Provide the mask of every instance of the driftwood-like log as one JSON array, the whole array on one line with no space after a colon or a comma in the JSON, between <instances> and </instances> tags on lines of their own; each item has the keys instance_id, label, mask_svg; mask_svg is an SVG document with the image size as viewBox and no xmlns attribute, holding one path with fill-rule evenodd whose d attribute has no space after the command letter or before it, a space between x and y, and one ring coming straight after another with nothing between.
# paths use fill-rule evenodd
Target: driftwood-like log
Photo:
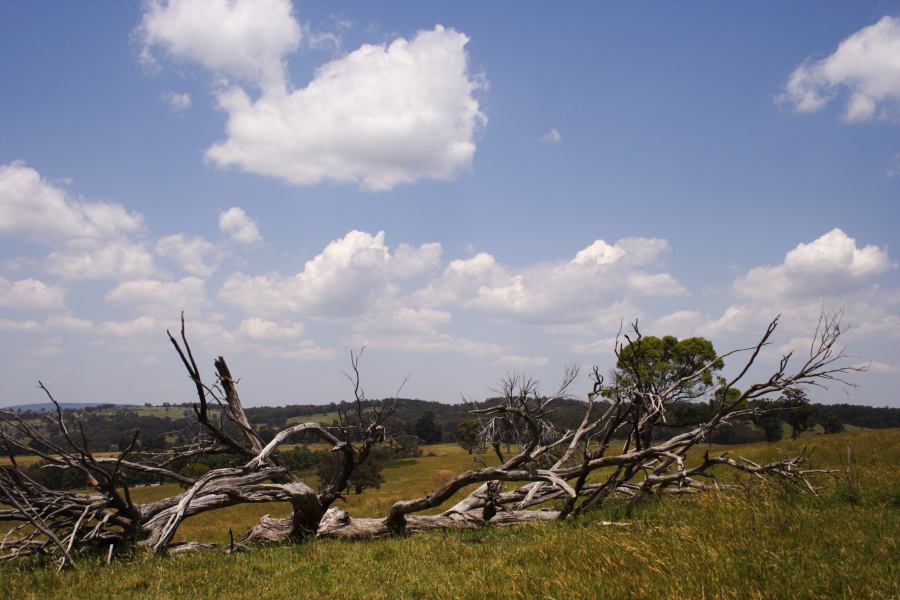
<instances>
[{"instance_id":1,"label":"driftwood-like log","mask_svg":"<svg viewBox=\"0 0 900 600\"><path fill-rule=\"evenodd\" d=\"M397 501L381 518L354 518L334 505L346 488L350 477L375 446L390 440L389 420L395 405L367 402L360 383L360 353L351 353L354 413L339 412L339 424L330 428L312 422L287 427L265 444L247 418L232 374L223 357L215 359L216 380L210 384L203 380L186 335L183 315L180 336L168 335L196 390L195 417L204 434L189 445L154 456L133 454L135 440L116 458L95 457L84 438L72 435L61 408L49 391L40 386L54 405L53 422L66 443L56 444L16 413L0 411L0 441L11 462L0 469L0 521L10 525L0 542L0 561L42 554L59 561L59 566L75 566L78 553L92 551L111 557L114 549L142 548L157 554L205 549L211 545L176 539L180 524L189 517L241 503L289 502L293 510L285 519L266 515L254 527L229 545L229 551L264 543L299 543L312 538L368 539L442 529L511 525L574 518L618 496L632 503L652 494L695 493L727 487L717 482L711 469L726 467L807 492L817 493L810 478L824 471L805 469L808 453L768 464L756 464L746 459L707 455L691 465L686 453L722 425L760 412L753 401L806 386L844 380L844 374L862 369L845 365L837 342L841 333L839 315L822 315L809 353L796 370L789 370L791 355L784 356L770 377L733 394L774 334L779 319L773 319L756 345L724 354L665 386L644 380L634 352L623 354L624 342L615 344L621 371L607 403L597 399L610 389L595 366L581 422L575 430L557 431L551 419L555 403L570 396L567 390L580 374L576 368L567 369L558 391L550 396L539 394L535 380L513 375L504 382L502 402L472 411L482 427L475 468L459 474L425 496ZM280 464L277 449L299 434L314 435L340 456L338 473L316 491ZM14 457L23 453L37 454L49 468L73 469L83 474L93 489L90 493L49 489L28 477ZM711 402L711 415L682 433L657 441L653 431L666 423L667 410L676 402L699 398ZM181 493L155 502L135 503L122 472L145 471L186 486ZM225 452L242 457L243 465L210 471L195 480L169 469L177 459ZM708 374L724 360L741 353L747 356L736 377L711 385ZM416 513L438 508L470 485L475 488L442 513L427 516ZM642 338L636 322L627 343L640 345ZM485 466L486 454L496 456L497 466Z\"/></svg>"}]
</instances>

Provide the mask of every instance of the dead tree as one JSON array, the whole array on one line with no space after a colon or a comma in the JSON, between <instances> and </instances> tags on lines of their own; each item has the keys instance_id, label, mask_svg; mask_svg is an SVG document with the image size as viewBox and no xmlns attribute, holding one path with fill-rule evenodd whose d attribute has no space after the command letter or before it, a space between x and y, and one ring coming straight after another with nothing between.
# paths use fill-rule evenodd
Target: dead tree
<instances>
[{"instance_id":1,"label":"dead tree","mask_svg":"<svg viewBox=\"0 0 900 600\"><path fill-rule=\"evenodd\" d=\"M756 345L724 354L664 388L642 379L638 365L624 360L626 376L609 403L598 403L605 381L596 366L590 374L592 384L580 424L572 430L557 431L550 417L580 373L576 367L567 369L557 393L542 397L534 380L513 375L504 382L501 402L474 411L482 426L478 466L453 478L423 497L396 501L383 518L352 518L342 509L333 507L353 472L376 446L390 437L387 424L395 406L366 403L360 384L359 354L351 353L354 415L341 412L338 426L302 423L280 430L269 443L264 443L247 418L233 377L223 357L213 361L217 377L210 385L204 381L182 326L179 338L168 335L196 390L194 413L203 434L188 445L156 455L137 455L133 442L117 457L100 457L91 452L84 434L72 435L61 408L45 386L40 385L56 408L53 421L66 443L55 443L32 423L11 412L0 411L0 439L11 462L0 470L0 519L11 526L0 542L0 561L42 554L72 567L79 552L143 549L159 554L209 547L198 542L175 542L179 524L191 516L241 503L290 502L292 513L283 519L267 516L237 541L240 546L273 542L298 543L314 537L368 538L455 527L472 527L575 518L617 496L633 503L648 495L721 489L712 468L728 467L800 490L817 493L809 477L823 471L804 469L808 454L768 464L707 454L692 465L687 453L719 426L760 411L747 403L797 388L844 381L844 374L862 369L845 365L837 343L841 333L839 316L822 315L809 354L794 371L789 369L792 355L783 356L774 374L736 394L728 392L743 381L774 333L779 319L772 321ZM747 358L736 376L711 390L712 415L689 430L654 443L653 428L666 423L666 413L673 403L693 393L707 372L724 359L744 353ZM300 433L315 436L340 456L341 469L317 491L299 479L280 463L276 449ZM24 453L37 454L49 468L73 469L82 473L92 489L90 493L49 489L28 477L14 456ZM134 503L123 472L144 471L187 486L183 492L156 502ZM224 452L242 457L240 466L214 469L194 480L170 468L177 459ZM476 488L437 516L416 514L440 506L471 485ZM640 343L641 335L635 323L633 337L624 337L631 344ZM616 344L616 354L621 359L625 342ZM497 465L487 466L487 453Z\"/></svg>"}]
</instances>

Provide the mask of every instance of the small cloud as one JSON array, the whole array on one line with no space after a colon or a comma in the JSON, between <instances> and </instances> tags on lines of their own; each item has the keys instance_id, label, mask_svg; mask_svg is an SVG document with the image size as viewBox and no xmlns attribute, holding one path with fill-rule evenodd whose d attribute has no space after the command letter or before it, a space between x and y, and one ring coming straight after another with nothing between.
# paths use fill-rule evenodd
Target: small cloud
<instances>
[{"instance_id":1,"label":"small cloud","mask_svg":"<svg viewBox=\"0 0 900 600\"><path fill-rule=\"evenodd\" d=\"M242 244L252 244L261 241L262 239L255 221L247 215L245 211L238 207L233 207L219 214L219 227L221 231L227 235L233 240Z\"/></svg>"},{"instance_id":2,"label":"small cloud","mask_svg":"<svg viewBox=\"0 0 900 600\"><path fill-rule=\"evenodd\" d=\"M58 355L62 350L62 339L59 337L54 337L43 341L40 345L29 350L29 354L42 357L48 357Z\"/></svg>"},{"instance_id":3,"label":"small cloud","mask_svg":"<svg viewBox=\"0 0 900 600\"><path fill-rule=\"evenodd\" d=\"M353 25L351 21L333 15L331 15L331 29L324 29L314 28L310 23L301 23L302 39L305 45L314 50L329 50L335 53L341 53L343 50L343 42L342 33L347 30L351 29Z\"/></svg>"},{"instance_id":4,"label":"small cloud","mask_svg":"<svg viewBox=\"0 0 900 600\"><path fill-rule=\"evenodd\" d=\"M541 367L546 365L549 363L549 359L545 357L521 355L503 355L497 359L496 364L519 368L536 367Z\"/></svg>"},{"instance_id":5,"label":"small cloud","mask_svg":"<svg viewBox=\"0 0 900 600\"><path fill-rule=\"evenodd\" d=\"M559 144L562 140L562 136L557 128L551 128L550 131L540 138L541 141L548 144Z\"/></svg>"},{"instance_id":6,"label":"small cloud","mask_svg":"<svg viewBox=\"0 0 900 600\"><path fill-rule=\"evenodd\" d=\"M801 113L808 113L820 110L837 97L844 96L846 105L842 119L848 122L861 122L876 118L897 120L900 108L900 64L896 59L900 46L900 17L885 16L876 23L861 29L842 41L831 55L816 61L808 59L799 65L790 75L783 92L776 97L776 103L789 106Z\"/></svg>"},{"instance_id":7,"label":"small cloud","mask_svg":"<svg viewBox=\"0 0 900 600\"><path fill-rule=\"evenodd\" d=\"M898 372L899 369L895 366L878 361L870 361L872 362L860 363L853 366L859 368L864 368L870 372L886 374L890 374Z\"/></svg>"},{"instance_id":8,"label":"small cloud","mask_svg":"<svg viewBox=\"0 0 900 600\"><path fill-rule=\"evenodd\" d=\"M616 337L602 338L592 342L579 342L571 344L569 348L570 352L577 354L596 354L603 355L612 354L616 347L618 341Z\"/></svg>"},{"instance_id":9,"label":"small cloud","mask_svg":"<svg viewBox=\"0 0 900 600\"><path fill-rule=\"evenodd\" d=\"M900 177L900 152L898 152L890 159L888 168L886 172L886 177Z\"/></svg>"},{"instance_id":10,"label":"small cloud","mask_svg":"<svg viewBox=\"0 0 900 600\"><path fill-rule=\"evenodd\" d=\"M191 95L188 93L183 93L167 92L162 95L163 99L168 105L173 112L179 113L187 111L191 105Z\"/></svg>"}]
</instances>

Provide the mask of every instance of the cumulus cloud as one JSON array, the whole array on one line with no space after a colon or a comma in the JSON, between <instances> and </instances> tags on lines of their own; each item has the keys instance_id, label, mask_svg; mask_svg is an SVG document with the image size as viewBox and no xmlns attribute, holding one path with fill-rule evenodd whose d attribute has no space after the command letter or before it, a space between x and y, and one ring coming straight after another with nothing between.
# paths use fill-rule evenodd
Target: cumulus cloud
<instances>
[{"instance_id":1,"label":"cumulus cloud","mask_svg":"<svg viewBox=\"0 0 900 600\"><path fill-rule=\"evenodd\" d=\"M48 285L38 280L30 278L16 281L12 281L0 276L0 308L10 309L22 311L50 311L64 308L65 291L57 286Z\"/></svg>"},{"instance_id":2,"label":"cumulus cloud","mask_svg":"<svg viewBox=\"0 0 900 600\"><path fill-rule=\"evenodd\" d=\"M676 296L685 294L686 290L669 274L648 272L670 249L665 239L629 238L611 244L599 239L578 252L571 261L536 265L520 269L513 269L502 266L488 253L480 253L470 258L450 262L441 277L419 292L418 296L427 306L456 305L507 320L550 325L590 320L602 309L626 296Z\"/></svg>"},{"instance_id":3,"label":"cumulus cloud","mask_svg":"<svg viewBox=\"0 0 900 600\"><path fill-rule=\"evenodd\" d=\"M678 337L688 337L693 334L695 329L704 319L703 313L693 310L678 310L660 317L651 322L650 326L647 328L647 332L653 335L674 335Z\"/></svg>"},{"instance_id":4,"label":"cumulus cloud","mask_svg":"<svg viewBox=\"0 0 900 600\"><path fill-rule=\"evenodd\" d=\"M216 92L218 106L227 113L226 139L208 148L207 158L215 164L278 178L296 185L312 185L327 180L357 184L368 190L385 190L424 178L450 181L470 168L475 149L475 130L486 120L473 94L484 85L482 79L469 73L465 34L438 25L409 39L399 37L388 45L368 44L319 67L307 86L294 89L287 80L285 61L300 45L306 29L309 46L340 43L335 35L312 34L294 18L290 0L169 0L151 0L146 6L136 35L142 40L145 61L159 48L172 59L196 63L217 75L252 83L259 88L259 96L253 99L242 85L228 85Z\"/></svg>"},{"instance_id":5,"label":"cumulus cloud","mask_svg":"<svg viewBox=\"0 0 900 600\"><path fill-rule=\"evenodd\" d=\"M836 228L808 244L802 243L786 254L784 262L776 266L756 267L734 282L734 289L739 297L749 298L820 297L842 293L864 285L875 277L896 266L890 260L886 250L875 245L857 246L856 241L840 229Z\"/></svg>"},{"instance_id":6,"label":"cumulus cloud","mask_svg":"<svg viewBox=\"0 0 900 600\"><path fill-rule=\"evenodd\" d=\"M222 336L229 351L246 352L265 357L293 361L326 360L333 359L336 354L333 349L320 347L312 340L307 338L303 324L290 321L278 322L255 318L244 319L234 330L222 332Z\"/></svg>"},{"instance_id":7,"label":"cumulus cloud","mask_svg":"<svg viewBox=\"0 0 900 600\"><path fill-rule=\"evenodd\" d=\"M783 93L778 96L779 101L788 104L800 112L812 112L821 109L835 97L840 90L845 90L848 96L843 118L849 121L864 121L875 117L895 119L899 117L900 97L900 18L885 16L881 20L854 33L842 42L832 54L823 59L815 61L807 60L793 71Z\"/></svg>"},{"instance_id":8,"label":"cumulus cloud","mask_svg":"<svg viewBox=\"0 0 900 600\"><path fill-rule=\"evenodd\" d=\"M0 318L0 332L31 333L40 331L42 329L41 324L33 320L20 321Z\"/></svg>"},{"instance_id":9,"label":"cumulus cloud","mask_svg":"<svg viewBox=\"0 0 900 600\"><path fill-rule=\"evenodd\" d=\"M141 215L126 211L121 205L101 202L85 202L71 198L65 190L54 185L42 178L36 170L19 161L0 166L0 233L24 236L44 242L65 241L80 239L96 240L113 238L142 231L143 223Z\"/></svg>"},{"instance_id":10,"label":"cumulus cloud","mask_svg":"<svg viewBox=\"0 0 900 600\"><path fill-rule=\"evenodd\" d=\"M218 222L220 230L227 235L233 240L242 244L252 244L261 241L262 237L259 232L256 222L246 214L244 210L238 207L233 207L220 213Z\"/></svg>"},{"instance_id":11,"label":"cumulus cloud","mask_svg":"<svg viewBox=\"0 0 900 600\"><path fill-rule=\"evenodd\" d=\"M172 59L194 62L213 72L267 85L277 85L283 81L283 57L298 48L301 35L300 25L294 17L290 0L151 0L145 4L141 22L136 31L143 43L143 60L151 60L153 49L161 49Z\"/></svg>"},{"instance_id":12,"label":"cumulus cloud","mask_svg":"<svg viewBox=\"0 0 900 600\"><path fill-rule=\"evenodd\" d=\"M501 344L444 333L437 333L426 335L379 335L359 334L353 338L354 345L378 348L401 350L410 352L451 353L462 354L466 356L496 360L510 351L509 347Z\"/></svg>"},{"instance_id":13,"label":"cumulus cloud","mask_svg":"<svg viewBox=\"0 0 900 600\"><path fill-rule=\"evenodd\" d=\"M539 357L524 355L517 355L507 354L499 357L496 361L497 364L515 368L531 368L544 366L549 363L549 359L546 357Z\"/></svg>"},{"instance_id":14,"label":"cumulus cloud","mask_svg":"<svg viewBox=\"0 0 900 600\"><path fill-rule=\"evenodd\" d=\"M195 277L186 277L180 280L171 282L145 279L124 282L118 285L104 296L106 301L149 315L156 315L171 318L183 309L195 314L208 305L203 279Z\"/></svg>"},{"instance_id":15,"label":"cumulus cloud","mask_svg":"<svg viewBox=\"0 0 900 600\"><path fill-rule=\"evenodd\" d=\"M864 368L871 372L883 374L891 374L896 373L900 370L898 367L879 361L872 361L868 363L861 363L855 366Z\"/></svg>"},{"instance_id":16,"label":"cumulus cloud","mask_svg":"<svg viewBox=\"0 0 900 600\"><path fill-rule=\"evenodd\" d=\"M364 45L350 54L321 66L308 86L290 92L268 93L253 101L244 90L236 86L218 96L219 107L228 113L227 139L210 147L206 156L217 165L276 177L297 185L311 185L327 180L355 183L368 190L385 190L423 178L451 180L470 167L476 146L474 138L477 126L485 119L473 94L482 84L468 73L465 34L438 26L434 30L419 32L411 41L400 37L389 45Z\"/></svg>"},{"instance_id":17,"label":"cumulus cloud","mask_svg":"<svg viewBox=\"0 0 900 600\"><path fill-rule=\"evenodd\" d=\"M164 101L172 111L178 113L187 111L190 107L192 101L190 93L165 92L162 97Z\"/></svg>"},{"instance_id":18,"label":"cumulus cloud","mask_svg":"<svg viewBox=\"0 0 900 600\"><path fill-rule=\"evenodd\" d=\"M225 281L219 295L221 300L236 305L249 314L304 314L335 317L358 315L376 300L391 294L393 283L419 275L439 264L441 249L440 244L425 244L417 248L402 244L392 252L384 243L384 231L375 235L353 230L340 239L330 242L320 254L306 262L303 271L289 278L276 274L253 276L235 272Z\"/></svg>"},{"instance_id":19,"label":"cumulus cloud","mask_svg":"<svg viewBox=\"0 0 900 600\"><path fill-rule=\"evenodd\" d=\"M0 234L22 236L59 249L52 252L43 263L47 272L70 280L119 278L152 276L159 273L152 256L143 243L133 241L132 236L143 233L144 229L142 215L128 211L119 204L104 202L90 202L73 198L63 189L42 178L38 172L19 161L0 166Z\"/></svg>"},{"instance_id":20,"label":"cumulus cloud","mask_svg":"<svg viewBox=\"0 0 900 600\"><path fill-rule=\"evenodd\" d=\"M66 331L70 331L81 332L90 330L93 325L91 321L75 317L68 313L62 313L60 314L52 315L47 318L44 324L45 328Z\"/></svg>"},{"instance_id":21,"label":"cumulus cloud","mask_svg":"<svg viewBox=\"0 0 900 600\"><path fill-rule=\"evenodd\" d=\"M407 305L398 299L381 299L364 313L353 320L352 324L354 331L374 334L397 335L433 335L438 333L438 327L449 324L452 320L452 314L446 311Z\"/></svg>"},{"instance_id":22,"label":"cumulus cloud","mask_svg":"<svg viewBox=\"0 0 900 600\"><path fill-rule=\"evenodd\" d=\"M617 341L615 337L605 337L600 339L589 342L577 342L570 345L569 350L574 354L597 355L608 355L614 352Z\"/></svg>"},{"instance_id":23,"label":"cumulus cloud","mask_svg":"<svg viewBox=\"0 0 900 600\"><path fill-rule=\"evenodd\" d=\"M241 338L256 342L262 342L292 340L301 339L305 334L305 330L302 324L293 322L279 323L267 320L256 318L244 319L235 330L234 334Z\"/></svg>"},{"instance_id":24,"label":"cumulus cloud","mask_svg":"<svg viewBox=\"0 0 900 600\"><path fill-rule=\"evenodd\" d=\"M28 350L28 353L35 356L46 357L55 356L62 352L63 344L61 337L54 337L40 341L41 344Z\"/></svg>"},{"instance_id":25,"label":"cumulus cloud","mask_svg":"<svg viewBox=\"0 0 900 600\"><path fill-rule=\"evenodd\" d=\"M142 336L163 331L164 328L160 322L153 318L148 316L142 316L128 321L106 321L98 324L94 331L97 335L106 337L123 338L129 338L137 336Z\"/></svg>"},{"instance_id":26,"label":"cumulus cloud","mask_svg":"<svg viewBox=\"0 0 900 600\"><path fill-rule=\"evenodd\" d=\"M74 280L127 279L160 275L161 272L155 264L153 256L143 243L137 243L126 240L116 240L103 243L82 243L72 244L64 251L54 251L45 259L44 267L47 272L65 279Z\"/></svg>"},{"instance_id":27,"label":"cumulus cloud","mask_svg":"<svg viewBox=\"0 0 900 600\"><path fill-rule=\"evenodd\" d=\"M815 328L817 319L823 307L827 310L842 309L846 322L853 324L845 334L847 341L876 335L879 339L900 339L900 316L896 311L900 298L899 290L882 290L875 282L876 277L897 266L890 260L886 249L873 245L862 246L840 229L835 229L811 242L799 244L787 253L780 265L755 267L736 279L732 287L733 302L719 317L705 321L696 327L697 334L713 338L741 336L761 331L774 316L781 314L781 332L791 336L801 346L809 343L802 340Z\"/></svg>"},{"instance_id":28,"label":"cumulus cloud","mask_svg":"<svg viewBox=\"0 0 900 600\"><path fill-rule=\"evenodd\" d=\"M182 234L175 234L164 237L157 241L154 247L156 254L172 260L178 264L187 272L200 276L208 276L216 271L219 257L217 247L200 236L189 238ZM251 220L250 224L255 232L255 227Z\"/></svg>"},{"instance_id":29,"label":"cumulus cloud","mask_svg":"<svg viewBox=\"0 0 900 600\"><path fill-rule=\"evenodd\" d=\"M327 360L336 357L332 348L322 348L306 337L304 324L290 321L278 322L256 318L244 319L233 331L224 332L223 336L227 343L229 350L248 352L266 357L287 360Z\"/></svg>"}]
</instances>

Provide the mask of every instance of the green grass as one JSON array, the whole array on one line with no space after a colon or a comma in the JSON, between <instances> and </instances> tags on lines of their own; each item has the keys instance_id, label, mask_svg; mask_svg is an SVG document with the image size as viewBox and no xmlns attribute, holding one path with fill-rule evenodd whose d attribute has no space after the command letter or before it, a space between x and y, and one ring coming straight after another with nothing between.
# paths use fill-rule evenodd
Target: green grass
<instances>
[{"instance_id":1,"label":"green grass","mask_svg":"<svg viewBox=\"0 0 900 600\"><path fill-rule=\"evenodd\" d=\"M291 425L310 422L317 423L325 423L330 425L333 422L339 420L339 415L337 411L333 411L331 412L311 414L292 417L287 420L287 425Z\"/></svg>"},{"instance_id":2,"label":"green grass","mask_svg":"<svg viewBox=\"0 0 900 600\"><path fill-rule=\"evenodd\" d=\"M24 468L38 462L42 462L44 460L40 456L34 455L26 455L24 456L17 456L16 461L19 465L19 466ZM97 457L117 457L121 454L118 452L94 452L93 455ZM0 456L0 466L12 464L8 456Z\"/></svg>"},{"instance_id":3,"label":"green grass","mask_svg":"<svg viewBox=\"0 0 900 600\"><path fill-rule=\"evenodd\" d=\"M727 448L734 455L762 461L795 453L805 445L815 446L814 466L840 468L846 463L848 445L854 449L850 479L841 473L821 496L793 494L740 477L740 491L661 498L642 503L630 514L621 506L611 506L582 520L516 527L423 534L401 539L355 542L324 540L301 545L259 549L231 556L211 552L163 559L144 556L106 566L98 559L84 559L79 570L56 574L52 569L0 567L0 598L125 597L197 597L483 598L895 598L900 596L900 523L897 512L900 507L900 429L854 431L831 436L807 434L798 440ZM446 445L423 448L436 455L392 465L385 473L388 483L380 489L348 497L348 511L357 516L381 514L393 498L418 494L434 486L438 470L461 470L472 463L462 450ZM277 512L276 506L240 507L187 520L178 537L203 537L221 542L229 525L239 533L264 512ZM602 527L603 519L630 521L627 528ZM161 494L168 490L143 488L141 494Z\"/></svg>"}]
</instances>

